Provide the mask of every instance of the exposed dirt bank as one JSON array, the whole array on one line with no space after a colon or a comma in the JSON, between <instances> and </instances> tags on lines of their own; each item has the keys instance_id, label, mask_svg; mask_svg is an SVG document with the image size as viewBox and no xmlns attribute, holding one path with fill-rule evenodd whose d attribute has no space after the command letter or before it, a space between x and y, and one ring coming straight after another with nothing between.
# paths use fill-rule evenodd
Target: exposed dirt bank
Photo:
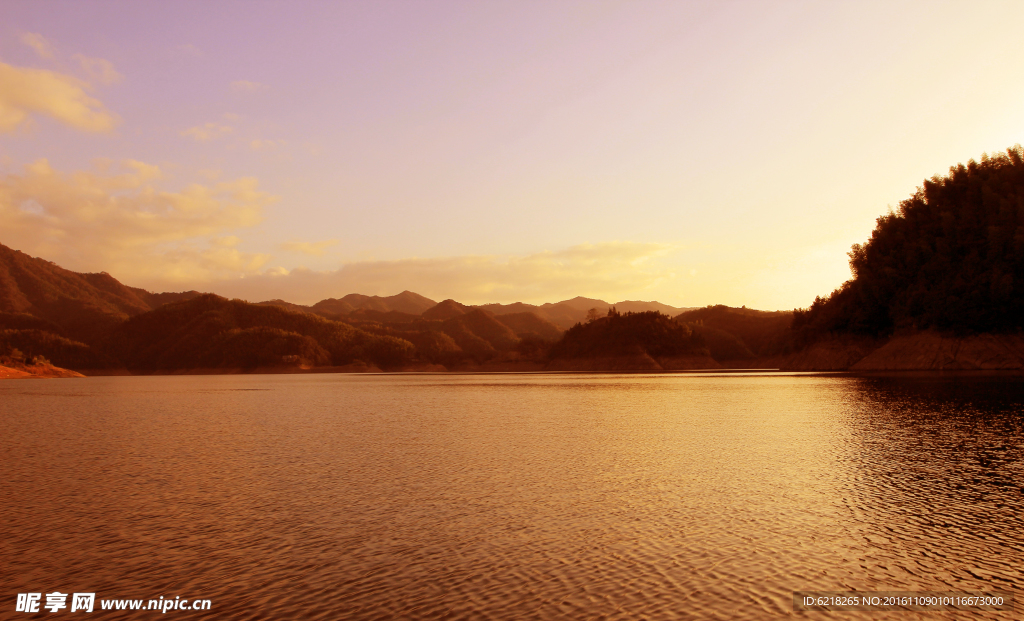
<instances>
[{"instance_id":1,"label":"exposed dirt bank","mask_svg":"<svg viewBox=\"0 0 1024 621\"><path fill-rule=\"evenodd\" d=\"M0 366L0 379L50 378L74 378L85 377L83 374L73 371L50 365L20 365L15 363L11 366Z\"/></svg>"},{"instance_id":2,"label":"exposed dirt bank","mask_svg":"<svg viewBox=\"0 0 1024 621\"><path fill-rule=\"evenodd\" d=\"M841 337L817 343L802 351L786 355L752 360L732 361L722 364L728 368L740 366L748 368L772 368L795 371L950 371L954 370L977 371L1007 371L1024 370L1024 336L988 334L961 337L928 331L893 336L887 340L851 337Z\"/></svg>"},{"instance_id":3,"label":"exposed dirt bank","mask_svg":"<svg viewBox=\"0 0 1024 621\"><path fill-rule=\"evenodd\" d=\"M1024 338L1020 335L1005 335L985 334L963 337L948 336L933 332L921 332L915 334L896 336L849 367L854 371L871 371L954 370L1024 370Z\"/></svg>"},{"instance_id":4,"label":"exposed dirt bank","mask_svg":"<svg viewBox=\"0 0 1024 621\"><path fill-rule=\"evenodd\" d=\"M814 344L801 351L790 354L737 362L745 368L769 368L794 371L840 371L847 370L882 345L882 341L873 339L850 337L840 337Z\"/></svg>"}]
</instances>

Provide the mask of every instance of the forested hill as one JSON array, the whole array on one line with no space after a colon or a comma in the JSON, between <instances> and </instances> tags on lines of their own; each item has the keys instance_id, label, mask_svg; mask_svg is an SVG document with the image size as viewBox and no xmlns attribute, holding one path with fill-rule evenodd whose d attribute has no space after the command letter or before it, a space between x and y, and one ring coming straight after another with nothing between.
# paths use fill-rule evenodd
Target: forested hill
<instances>
[{"instance_id":1,"label":"forested hill","mask_svg":"<svg viewBox=\"0 0 1024 621\"><path fill-rule=\"evenodd\" d=\"M1024 326L1024 149L1019 145L1000 154L952 167L947 176L928 179L911 197L901 202L897 210L879 218L871 238L862 245L855 245L849 254L853 278L826 298L818 298L808 310L795 312L793 327L798 338L807 343L829 333L886 336L900 330L935 330L962 334L1015 331Z\"/></svg>"},{"instance_id":2,"label":"forested hill","mask_svg":"<svg viewBox=\"0 0 1024 621\"><path fill-rule=\"evenodd\" d=\"M104 338L112 328L128 318L151 310L167 303L191 298L200 295L196 292L154 294L144 290L123 285L107 273L79 273L67 270L49 261L31 256L0 244L0 313L8 318L0 317L0 330L19 326L9 325L16 320L15 315L25 314L47 321L47 330L81 341L94 343Z\"/></svg>"},{"instance_id":3,"label":"forested hill","mask_svg":"<svg viewBox=\"0 0 1024 621\"><path fill-rule=\"evenodd\" d=\"M346 365L358 360L370 361L381 366L399 366L413 357L414 349L411 343L391 336L370 334L347 325L311 314L292 311L274 306L261 306L238 300L228 300L212 294L204 294L189 300L165 305L153 311L133 317L117 327L105 349L131 369L149 371L196 368L251 368L280 365L286 361L315 366Z\"/></svg>"},{"instance_id":4,"label":"forested hill","mask_svg":"<svg viewBox=\"0 0 1024 621\"><path fill-rule=\"evenodd\" d=\"M656 311L620 314L613 307L607 316L578 324L566 331L562 339L552 347L550 355L552 359L563 358L570 359L638 355L648 355L654 358L669 356L694 355L706 356L708 352L703 340L686 325L675 321Z\"/></svg>"},{"instance_id":5,"label":"forested hill","mask_svg":"<svg viewBox=\"0 0 1024 621\"><path fill-rule=\"evenodd\" d=\"M676 321L687 324L696 334L703 338L712 356L717 360L736 360L779 355L790 347L791 335L790 329L793 317L792 311L765 311L716 305L687 311L676 316Z\"/></svg>"}]
</instances>

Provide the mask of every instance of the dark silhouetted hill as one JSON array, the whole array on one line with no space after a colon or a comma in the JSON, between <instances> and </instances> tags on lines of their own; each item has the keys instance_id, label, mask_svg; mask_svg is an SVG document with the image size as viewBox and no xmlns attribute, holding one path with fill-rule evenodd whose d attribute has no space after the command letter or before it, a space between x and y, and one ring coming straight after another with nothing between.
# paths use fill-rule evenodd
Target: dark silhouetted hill
<instances>
[{"instance_id":1,"label":"dark silhouetted hill","mask_svg":"<svg viewBox=\"0 0 1024 621\"><path fill-rule=\"evenodd\" d=\"M612 305L602 300L586 298L581 296L578 296L571 299L552 304L550 305L560 305L575 309L576 310L585 313L591 308L595 308L602 314L606 314ZM549 305L545 304L542 308Z\"/></svg>"},{"instance_id":2,"label":"dark silhouetted hill","mask_svg":"<svg viewBox=\"0 0 1024 621\"><path fill-rule=\"evenodd\" d=\"M345 296L340 300L353 308L353 310L360 309L365 309L386 312L391 309L379 296L368 296L361 294L353 293Z\"/></svg>"},{"instance_id":3,"label":"dark silhouetted hill","mask_svg":"<svg viewBox=\"0 0 1024 621\"><path fill-rule=\"evenodd\" d=\"M479 309L472 309L467 312L443 321L443 331L447 334L469 355L487 357L496 352L506 352L515 350L519 340L514 331L504 324L497 320L496 316Z\"/></svg>"},{"instance_id":4,"label":"dark silhouetted hill","mask_svg":"<svg viewBox=\"0 0 1024 621\"><path fill-rule=\"evenodd\" d=\"M467 359L467 355L451 336L440 330L440 326L435 327L439 329L427 329L404 332L395 332L394 335L409 341L415 345L419 358L424 362L449 366L457 365Z\"/></svg>"},{"instance_id":5,"label":"dark silhouetted hill","mask_svg":"<svg viewBox=\"0 0 1024 621\"><path fill-rule=\"evenodd\" d=\"M397 311L379 311L367 309L358 309L341 318L343 321L357 327L362 324L370 322L382 324L408 324L419 320L421 316Z\"/></svg>"},{"instance_id":6,"label":"dark silhouetted hill","mask_svg":"<svg viewBox=\"0 0 1024 621\"><path fill-rule=\"evenodd\" d=\"M133 317L118 327L110 342L111 351L130 369L152 371L196 368L202 366L250 368L254 366L266 366L275 361L279 364L301 363L315 366L321 364L345 365L359 360L385 367L399 366L409 361L415 352L410 342L393 337L371 334L344 324L307 313L301 313L274 306L257 305L207 294L187 301L166 305L147 313Z\"/></svg>"},{"instance_id":7,"label":"dark silhouetted hill","mask_svg":"<svg viewBox=\"0 0 1024 621\"><path fill-rule=\"evenodd\" d=\"M436 305L435 301L407 290L392 296L379 298L387 307L386 311L392 311L415 315L419 315L428 309Z\"/></svg>"},{"instance_id":8,"label":"dark silhouetted hill","mask_svg":"<svg viewBox=\"0 0 1024 621\"><path fill-rule=\"evenodd\" d=\"M497 321L510 328L520 338L536 338L541 340L555 342L561 338L563 331L553 323L532 312L521 312L493 316Z\"/></svg>"},{"instance_id":9,"label":"dark silhouetted hill","mask_svg":"<svg viewBox=\"0 0 1024 621\"><path fill-rule=\"evenodd\" d=\"M133 291L106 274L82 274L66 270L52 263L0 245L0 311L10 313L27 313L57 325L66 336L82 341L94 342L101 338L114 326L131 316L150 310L150 306Z\"/></svg>"},{"instance_id":10,"label":"dark silhouetted hill","mask_svg":"<svg viewBox=\"0 0 1024 621\"><path fill-rule=\"evenodd\" d=\"M169 301L184 299L200 294L195 292L154 294L124 285L107 273L79 273L67 270L41 258L35 258L0 244L0 312L29 314L48 323L48 332L95 345L105 337L113 327L130 317L153 309Z\"/></svg>"},{"instance_id":11,"label":"dark silhouetted hill","mask_svg":"<svg viewBox=\"0 0 1024 621\"><path fill-rule=\"evenodd\" d=\"M202 293L194 290L183 292L174 292L152 293L140 288L128 287L141 299L148 304L151 310L170 303L184 301L200 296Z\"/></svg>"},{"instance_id":12,"label":"dark silhouetted hill","mask_svg":"<svg viewBox=\"0 0 1024 621\"><path fill-rule=\"evenodd\" d=\"M502 316L506 314L517 314L527 312L532 313L564 330L586 319L586 312L561 303L538 306L519 302L507 305L497 304L487 304L476 307L492 313L496 316Z\"/></svg>"},{"instance_id":13,"label":"dark silhouetted hill","mask_svg":"<svg viewBox=\"0 0 1024 621\"><path fill-rule=\"evenodd\" d=\"M235 368L250 369L261 367L304 365L313 367L332 365L333 356L319 344L314 338L294 332L263 326L231 329L216 336L207 348L192 361L196 368Z\"/></svg>"},{"instance_id":14,"label":"dark silhouetted hill","mask_svg":"<svg viewBox=\"0 0 1024 621\"><path fill-rule=\"evenodd\" d=\"M343 300L333 298L329 298L316 303L310 309L310 311L321 316L334 319L348 314L357 309L353 305Z\"/></svg>"},{"instance_id":15,"label":"dark silhouetted hill","mask_svg":"<svg viewBox=\"0 0 1024 621\"><path fill-rule=\"evenodd\" d=\"M447 299L422 312L422 318L428 320L437 320L444 321L464 314L470 311L470 307L461 304L451 299Z\"/></svg>"},{"instance_id":16,"label":"dark silhouetted hill","mask_svg":"<svg viewBox=\"0 0 1024 621\"><path fill-rule=\"evenodd\" d=\"M266 306L272 306L281 308L295 312L299 312L313 314L317 314L308 306L295 304L279 299L274 299L256 303L257 305Z\"/></svg>"},{"instance_id":17,"label":"dark silhouetted hill","mask_svg":"<svg viewBox=\"0 0 1024 621\"><path fill-rule=\"evenodd\" d=\"M716 305L687 311L676 316L677 321L694 325L693 329L704 336L715 360L779 355L791 347L791 326L793 319L793 311L765 311ZM730 335L740 342L735 342L726 335Z\"/></svg>"},{"instance_id":18,"label":"dark silhouetted hill","mask_svg":"<svg viewBox=\"0 0 1024 621\"><path fill-rule=\"evenodd\" d=\"M577 324L564 333L563 339L553 346L550 353L551 359L568 358L587 358L646 354L653 358L688 355L707 355L706 344L689 327L655 311L620 314L612 312L608 315L590 322Z\"/></svg>"},{"instance_id":19,"label":"dark silhouetted hill","mask_svg":"<svg viewBox=\"0 0 1024 621\"><path fill-rule=\"evenodd\" d=\"M741 338L727 331L698 324L687 324L693 331L697 335L703 339L712 358L719 362L751 360L756 358L755 354L750 350Z\"/></svg>"},{"instance_id":20,"label":"dark silhouetted hill","mask_svg":"<svg viewBox=\"0 0 1024 621\"><path fill-rule=\"evenodd\" d=\"M601 316L606 315L608 310L614 306L621 313L655 311L673 315L684 309L677 308L656 302L625 301L612 305L602 300L579 297L555 303L547 303L539 306L523 303L503 304L489 304L477 306L498 316L515 313L530 312L564 330L586 320L589 309L596 309Z\"/></svg>"},{"instance_id":21,"label":"dark silhouetted hill","mask_svg":"<svg viewBox=\"0 0 1024 621\"><path fill-rule=\"evenodd\" d=\"M428 309L436 305L436 302L418 294L408 291L391 296L368 296L360 294L349 294L340 299L329 298L315 304L309 309L314 313L331 318L342 317L360 309L380 312L384 313L393 311L406 314L419 315Z\"/></svg>"},{"instance_id":22,"label":"dark silhouetted hill","mask_svg":"<svg viewBox=\"0 0 1024 621\"><path fill-rule=\"evenodd\" d=\"M619 301L613 305L619 313L635 312L634 313L654 311L670 316L672 316L689 309L670 306L654 301L627 301Z\"/></svg>"}]
</instances>

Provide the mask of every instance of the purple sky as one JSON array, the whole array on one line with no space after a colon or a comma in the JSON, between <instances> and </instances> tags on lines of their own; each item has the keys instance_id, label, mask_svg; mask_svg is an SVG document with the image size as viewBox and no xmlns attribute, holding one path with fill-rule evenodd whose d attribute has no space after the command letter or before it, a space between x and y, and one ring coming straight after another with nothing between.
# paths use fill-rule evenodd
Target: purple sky
<instances>
[{"instance_id":1,"label":"purple sky","mask_svg":"<svg viewBox=\"0 0 1024 621\"><path fill-rule=\"evenodd\" d=\"M869 236L876 218L950 165L1019 143L1024 129L1024 56L1018 52L1022 3L570 2L6 2L0 5L0 242L77 271L107 271L128 284L159 290L202 289L256 300L277 297L305 303L353 292L387 295L406 289L468 303L554 301L580 295L610 300L653 299L683 307L719 303L769 309L803 307L849 278L845 252Z\"/></svg>"}]
</instances>

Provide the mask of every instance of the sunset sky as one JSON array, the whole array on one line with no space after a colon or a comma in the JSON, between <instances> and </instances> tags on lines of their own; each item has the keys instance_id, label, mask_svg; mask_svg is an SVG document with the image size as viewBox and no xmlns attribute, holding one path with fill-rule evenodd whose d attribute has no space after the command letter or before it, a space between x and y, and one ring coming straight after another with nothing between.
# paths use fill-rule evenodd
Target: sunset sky
<instances>
[{"instance_id":1,"label":"sunset sky","mask_svg":"<svg viewBox=\"0 0 1024 621\"><path fill-rule=\"evenodd\" d=\"M724 304L773 310L805 307L849 278L846 251L869 236L876 218L948 166L1024 142L1024 3L1015 2L413 2L32 2L0 1L0 243L78 271L106 271L126 284L158 291L197 289L257 301L276 297L303 304L351 293L390 295L408 289L435 299L454 298L464 303L551 302L573 297L656 300L677 306Z\"/></svg>"}]
</instances>

